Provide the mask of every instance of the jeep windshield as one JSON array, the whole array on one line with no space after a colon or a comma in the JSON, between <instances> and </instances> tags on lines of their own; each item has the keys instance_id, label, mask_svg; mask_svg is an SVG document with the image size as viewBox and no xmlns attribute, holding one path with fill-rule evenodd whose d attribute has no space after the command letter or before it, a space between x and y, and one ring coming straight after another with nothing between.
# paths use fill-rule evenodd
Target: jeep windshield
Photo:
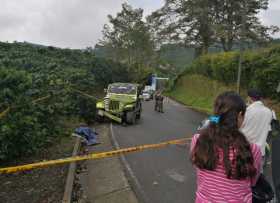
<instances>
[{"instance_id":1,"label":"jeep windshield","mask_svg":"<svg viewBox=\"0 0 280 203\"><path fill-rule=\"evenodd\" d=\"M132 85L110 85L108 91L108 93L123 94L129 94L131 95L136 94L136 87Z\"/></svg>"}]
</instances>

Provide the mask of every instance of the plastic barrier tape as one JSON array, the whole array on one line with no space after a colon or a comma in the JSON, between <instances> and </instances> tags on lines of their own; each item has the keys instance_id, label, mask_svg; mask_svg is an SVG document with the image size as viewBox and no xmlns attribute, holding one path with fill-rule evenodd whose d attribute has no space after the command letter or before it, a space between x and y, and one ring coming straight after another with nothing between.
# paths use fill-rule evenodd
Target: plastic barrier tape
<instances>
[{"instance_id":1,"label":"plastic barrier tape","mask_svg":"<svg viewBox=\"0 0 280 203\"><path fill-rule=\"evenodd\" d=\"M76 92L86 97L93 99L98 100L97 97L91 96L93 95L87 94L87 93L72 87L69 88Z\"/></svg>"},{"instance_id":2,"label":"plastic barrier tape","mask_svg":"<svg viewBox=\"0 0 280 203\"><path fill-rule=\"evenodd\" d=\"M116 156L122 154L134 152L141 151L148 149L152 149L161 148L165 147L169 145L181 144L185 142L185 141L189 141L192 139L190 138L184 138L182 139L178 139L164 142L156 144L151 144L143 145L132 147L116 150L105 152L88 154L88 155L77 156L61 159L46 161L24 165L9 167L4 168L0 168L0 174L16 173L17 172L29 170L38 168L42 168L55 165L64 164L72 162L80 161L84 160L99 159Z\"/></svg>"},{"instance_id":3,"label":"plastic barrier tape","mask_svg":"<svg viewBox=\"0 0 280 203\"><path fill-rule=\"evenodd\" d=\"M7 108L7 109L0 113L0 119L1 119L7 115L11 109L11 108L15 109L13 108L17 108L21 106L10 106L8 107ZM51 95L47 95L49 96L46 96L33 100L32 103L35 104L42 101L47 99L51 97Z\"/></svg>"},{"instance_id":4,"label":"plastic barrier tape","mask_svg":"<svg viewBox=\"0 0 280 203\"><path fill-rule=\"evenodd\" d=\"M7 108L7 109L0 113L0 119L4 117L10 110L10 107Z\"/></svg>"}]
</instances>

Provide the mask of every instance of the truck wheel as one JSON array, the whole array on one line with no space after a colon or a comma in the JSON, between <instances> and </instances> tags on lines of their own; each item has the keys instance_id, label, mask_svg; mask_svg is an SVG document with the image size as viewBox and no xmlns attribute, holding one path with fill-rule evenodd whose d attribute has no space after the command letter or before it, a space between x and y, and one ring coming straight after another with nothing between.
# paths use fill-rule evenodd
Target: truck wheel
<instances>
[{"instance_id":1,"label":"truck wheel","mask_svg":"<svg viewBox=\"0 0 280 203\"><path fill-rule=\"evenodd\" d=\"M100 123L104 122L104 117L97 115L95 119L96 121Z\"/></svg>"},{"instance_id":2,"label":"truck wheel","mask_svg":"<svg viewBox=\"0 0 280 203\"><path fill-rule=\"evenodd\" d=\"M136 123L136 113L134 112L127 112L126 115L126 121L128 124L132 124L132 125Z\"/></svg>"}]
</instances>

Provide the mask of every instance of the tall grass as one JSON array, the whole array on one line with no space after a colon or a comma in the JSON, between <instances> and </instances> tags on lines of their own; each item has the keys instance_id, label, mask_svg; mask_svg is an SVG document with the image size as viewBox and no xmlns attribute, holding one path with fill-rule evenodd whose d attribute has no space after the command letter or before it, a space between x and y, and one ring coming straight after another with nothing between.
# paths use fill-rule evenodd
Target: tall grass
<instances>
[{"instance_id":1,"label":"tall grass","mask_svg":"<svg viewBox=\"0 0 280 203\"><path fill-rule=\"evenodd\" d=\"M186 74L181 76L177 81L173 90L166 93L170 97L190 107L206 113L211 114L214 101L217 96L221 93L225 91L235 91L237 87L233 84L229 85L213 80L201 75L191 74ZM276 111L278 119L280 117L280 103L269 99L265 99L264 101L266 105ZM241 96L246 100L246 90L241 90Z\"/></svg>"}]
</instances>

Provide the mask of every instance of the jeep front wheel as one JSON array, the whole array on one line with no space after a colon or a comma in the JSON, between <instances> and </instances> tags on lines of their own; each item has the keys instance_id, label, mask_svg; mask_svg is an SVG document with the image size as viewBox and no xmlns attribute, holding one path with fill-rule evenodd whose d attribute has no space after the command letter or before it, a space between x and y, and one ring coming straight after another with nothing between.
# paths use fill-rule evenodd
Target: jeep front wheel
<instances>
[{"instance_id":1,"label":"jeep front wheel","mask_svg":"<svg viewBox=\"0 0 280 203\"><path fill-rule=\"evenodd\" d=\"M98 114L98 110L96 110L95 119L96 121L100 123L104 122L104 116L102 116Z\"/></svg>"},{"instance_id":2,"label":"jeep front wheel","mask_svg":"<svg viewBox=\"0 0 280 203\"><path fill-rule=\"evenodd\" d=\"M132 125L136 123L136 114L133 110L132 112L127 112L126 115L126 121L128 124L132 124Z\"/></svg>"}]
</instances>

